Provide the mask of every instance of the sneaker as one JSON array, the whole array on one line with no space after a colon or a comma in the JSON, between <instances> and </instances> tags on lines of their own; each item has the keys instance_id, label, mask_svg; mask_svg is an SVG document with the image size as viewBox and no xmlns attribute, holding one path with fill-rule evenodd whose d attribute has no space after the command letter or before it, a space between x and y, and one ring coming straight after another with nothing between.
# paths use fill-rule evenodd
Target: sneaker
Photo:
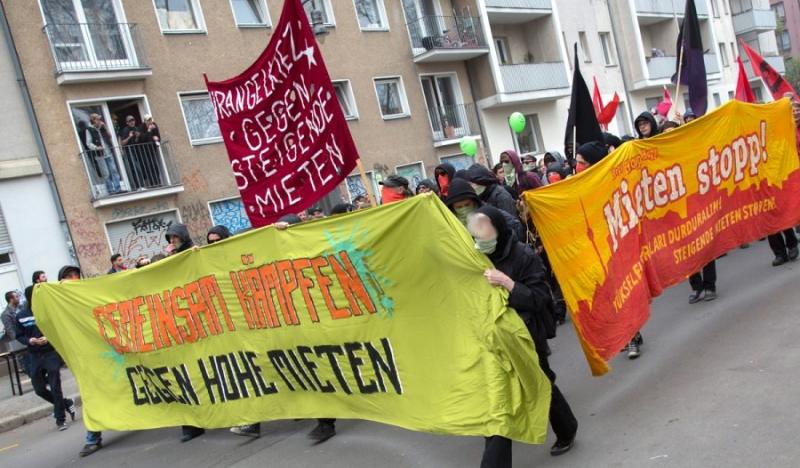
<instances>
[{"instance_id":1,"label":"sneaker","mask_svg":"<svg viewBox=\"0 0 800 468\"><path fill-rule=\"evenodd\" d=\"M701 290L697 291L694 291L690 294L689 299L689 304L694 304L701 301L703 298L704 292Z\"/></svg>"},{"instance_id":2,"label":"sneaker","mask_svg":"<svg viewBox=\"0 0 800 468\"><path fill-rule=\"evenodd\" d=\"M86 444L80 452L79 455L81 457L85 457L94 453L102 448L102 443L103 442L99 441L97 443L91 444Z\"/></svg>"},{"instance_id":3,"label":"sneaker","mask_svg":"<svg viewBox=\"0 0 800 468\"><path fill-rule=\"evenodd\" d=\"M749 243L745 243L741 245L738 247L741 249L747 249L751 246L750 245Z\"/></svg>"},{"instance_id":4,"label":"sneaker","mask_svg":"<svg viewBox=\"0 0 800 468\"><path fill-rule=\"evenodd\" d=\"M628 346L628 358L632 360L638 358L640 355L640 348L636 341L631 341Z\"/></svg>"},{"instance_id":5,"label":"sneaker","mask_svg":"<svg viewBox=\"0 0 800 468\"><path fill-rule=\"evenodd\" d=\"M76 409L74 401L71 399L66 399L65 402L66 411L70 416L72 421L75 421L76 415Z\"/></svg>"},{"instance_id":6,"label":"sneaker","mask_svg":"<svg viewBox=\"0 0 800 468\"><path fill-rule=\"evenodd\" d=\"M321 444L331 438L335 435L335 429L334 425L327 423L319 423L308 435L309 438L317 444Z\"/></svg>"},{"instance_id":7,"label":"sneaker","mask_svg":"<svg viewBox=\"0 0 800 468\"><path fill-rule=\"evenodd\" d=\"M574 434L573 437L567 440L557 440L551 448L550 451L551 456L558 456L562 455L570 450L574 446L575 440Z\"/></svg>"},{"instance_id":8,"label":"sneaker","mask_svg":"<svg viewBox=\"0 0 800 468\"><path fill-rule=\"evenodd\" d=\"M781 256L776 256L774 260L772 262L772 267L776 267L780 266L784 264L788 261L788 256L784 255L779 255Z\"/></svg>"},{"instance_id":9,"label":"sneaker","mask_svg":"<svg viewBox=\"0 0 800 468\"><path fill-rule=\"evenodd\" d=\"M796 260L800 254L800 252L797 247L792 248L788 249L788 259L792 261Z\"/></svg>"},{"instance_id":10,"label":"sneaker","mask_svg":"<svg viewBox=\"0 0 800 468\"><path fill-rule=\"evenodd\" d=\"M705 301L712 301L716 299L717 298L717 294L715 291L711 290L706 290L705 293Z\"/></svg>"},{"instance_id":11,"label":"sneaker","mask_svg":"<svg viewBox=\"0 0 800 468\"><path fill-rule=\"evenodd\" d=\"M633 339L633 343L634 341L638 346L642 346L643 344L643 337L641 333L639 332L637 332Z\"/></svg>"},{"instance_id":12,"label":"sneaker","mask_svg":"<svg viewBox=\"0 0 800 468\"><path fill-rule=\"evenodd\" d=\"M66 422L62 422L58 423L58 421L56 424L58 431L64 431L68 429L69 427L69 426Z\"/></svg>"},{"instance_id":13,"label":"sneaker","mask_svg":"<svg viewBox=\"0 0 800 468\"><path fill-rule=\"evenodd\" d=\"M260 428L258 424L251 425L238 426L230 428L230 432L237 435L258 438L260 437Z\"/></svg>"},{"instance_id":14,"label":"sneaker","mask_svg":"<svg viewBox=\"0 0 800 468\"><path fill-rule=\"evenodd\" d=\"M200 428L187 426L183 427L182 436L180 441L184 443L193 440L193 439L202 435L205 433L205 430Z\"/></svg>"}]
</instances>

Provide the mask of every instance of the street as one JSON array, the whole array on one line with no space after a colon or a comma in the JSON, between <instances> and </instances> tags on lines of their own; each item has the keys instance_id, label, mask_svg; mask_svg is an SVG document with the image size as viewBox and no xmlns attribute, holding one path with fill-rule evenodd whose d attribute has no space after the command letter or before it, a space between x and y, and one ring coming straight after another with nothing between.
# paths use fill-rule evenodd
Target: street
<instances>
[{"instance_id":1,"label":"street","mask_svg":"<svg viewBox=\"0 0 800 468\"><path fill-rule=\"evenodd\" d=\"M559 336L551 342L551 366L558 375L558 383L581 424L574 450L557 459L548 455L553 433L544 447L514 443L514 467L786 467L797 466L800 455L800 419L796 417L800 363L799 261L774 269L770 264L773 257L766 242L756 242L747 250L736 249L717 262L719 299L690 306L687 301L690 290L686 283L669 289L652 303L652 318L643 331L644 341L641 358L632 362L622 355L612 362L612 372L601 378L592 378L570 323L559 328ZM98 467L342 467L471 467L479 464L483 446L482 438L428 435L364 421L339 421L336 437L319 446L311 446L305 435L314 427L314 421L281 421L262 424L262 438L255 440L237 436L226 430L213 430L188 443L180 444L180 428L121 433L104 433L104 449L85 459L78 458L85 431L79 419L65 432L57 432L52 419L48 418L0 435L0 466L25 468L75 466Z\"/></svg>"}]
</instances>

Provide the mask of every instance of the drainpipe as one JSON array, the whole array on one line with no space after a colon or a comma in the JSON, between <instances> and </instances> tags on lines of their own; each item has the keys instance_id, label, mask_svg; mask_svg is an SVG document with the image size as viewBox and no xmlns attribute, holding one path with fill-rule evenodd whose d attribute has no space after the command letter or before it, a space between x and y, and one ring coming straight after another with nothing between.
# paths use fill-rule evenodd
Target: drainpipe
<instances>
[{"instance_id":1,"label":"drainpipe","mask_svg":"<svg viewBox=\"0 0 800 468\"><path fill-rule=\"evenodd\" d=\"M635 126L635 119L632 107L632 102L629 91L630 90L623 58L617 38L618 25L618 21L615 21L615 16L612 11L611 6L611 2L607 2L607 7L612 26L613 40L617 57L618 66L619 66L622 77L625 97L629 115L630 123ZM629 127L626 131L631 131ZM635 133L635 128L633 130Z\"/></svg>"},{"instance_id":2,"label":"drainpipe","mask_svg":"<svg viewBox=\"0 0 800 468\"><path fill-rule=\"evenodd\" d=\"M77 265L78 261L74 248L72 238L56 183L54 178L34 107L17 51L14 43L4 5L0 0L0 24L14 68L17 82L19 86L27 112L29 123L31 124L41 166L49 184L61 227L68 249L70 257Z\"/></svg>"}]
</instances>

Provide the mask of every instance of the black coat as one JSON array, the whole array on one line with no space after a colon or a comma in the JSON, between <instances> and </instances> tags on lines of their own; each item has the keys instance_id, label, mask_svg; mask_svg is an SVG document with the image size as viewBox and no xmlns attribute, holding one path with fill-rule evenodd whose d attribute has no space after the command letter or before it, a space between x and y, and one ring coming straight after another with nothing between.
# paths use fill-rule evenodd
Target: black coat
<instances>
[{"instance_id":1,"label":"black coat","mask_svg":"<svg viewBox=\"0 0 800 468\"><path fill-rule=\"evenodd\" d=\"M479 185L484 186L485 190L479 195L479 199L485 204L489 205L504 211L516 218L519 216L514 198L505 188L500 186L496 177L489 169L482 165L478 164L474 164L467 169L466 176L469 182Z\"/></svg>"}]
</instances>

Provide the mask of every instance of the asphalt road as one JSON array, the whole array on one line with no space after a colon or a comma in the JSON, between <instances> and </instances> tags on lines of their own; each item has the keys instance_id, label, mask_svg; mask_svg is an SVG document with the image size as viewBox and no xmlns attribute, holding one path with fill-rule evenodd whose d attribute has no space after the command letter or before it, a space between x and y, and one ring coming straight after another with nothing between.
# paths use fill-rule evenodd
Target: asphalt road
<instances>
[{"instance_id":1,"label":"asphalt road","mask_svg":"<svg viewBox=\"0 0 800 468\"><path fill-rule=\"evenodd\" d=\"M549 456L548 446L514 445L515 467L800 467L800 331L798 262L773 269L767 242L760 242L745 250L736 250L718 261L718 300L689 306L687 283L670 289L653 303L651 320L645 328L643 354L638 360L615 359L612 372L603 378L592 378L570 325L559 328L559 336L551 342L551 365L558 374L558 382L580 422L577 443L573 451L557 459ZM310 421L281 421L262 424L262 438L253 441L218 429L188 443L179 443L180 428L105 434L105 448L84 460L77 455L83 444L83 427L78 420L67 432L57 432L50 418L0 435L0 466L29 468L71 466L104 467L344 467L348 468L455 467L478 466L484 442L481 438L428 435L364 421L341 421L337 426L338 436L321 445L312 447L304 435L315 425Z\"/></svg>"}]
</instances>

